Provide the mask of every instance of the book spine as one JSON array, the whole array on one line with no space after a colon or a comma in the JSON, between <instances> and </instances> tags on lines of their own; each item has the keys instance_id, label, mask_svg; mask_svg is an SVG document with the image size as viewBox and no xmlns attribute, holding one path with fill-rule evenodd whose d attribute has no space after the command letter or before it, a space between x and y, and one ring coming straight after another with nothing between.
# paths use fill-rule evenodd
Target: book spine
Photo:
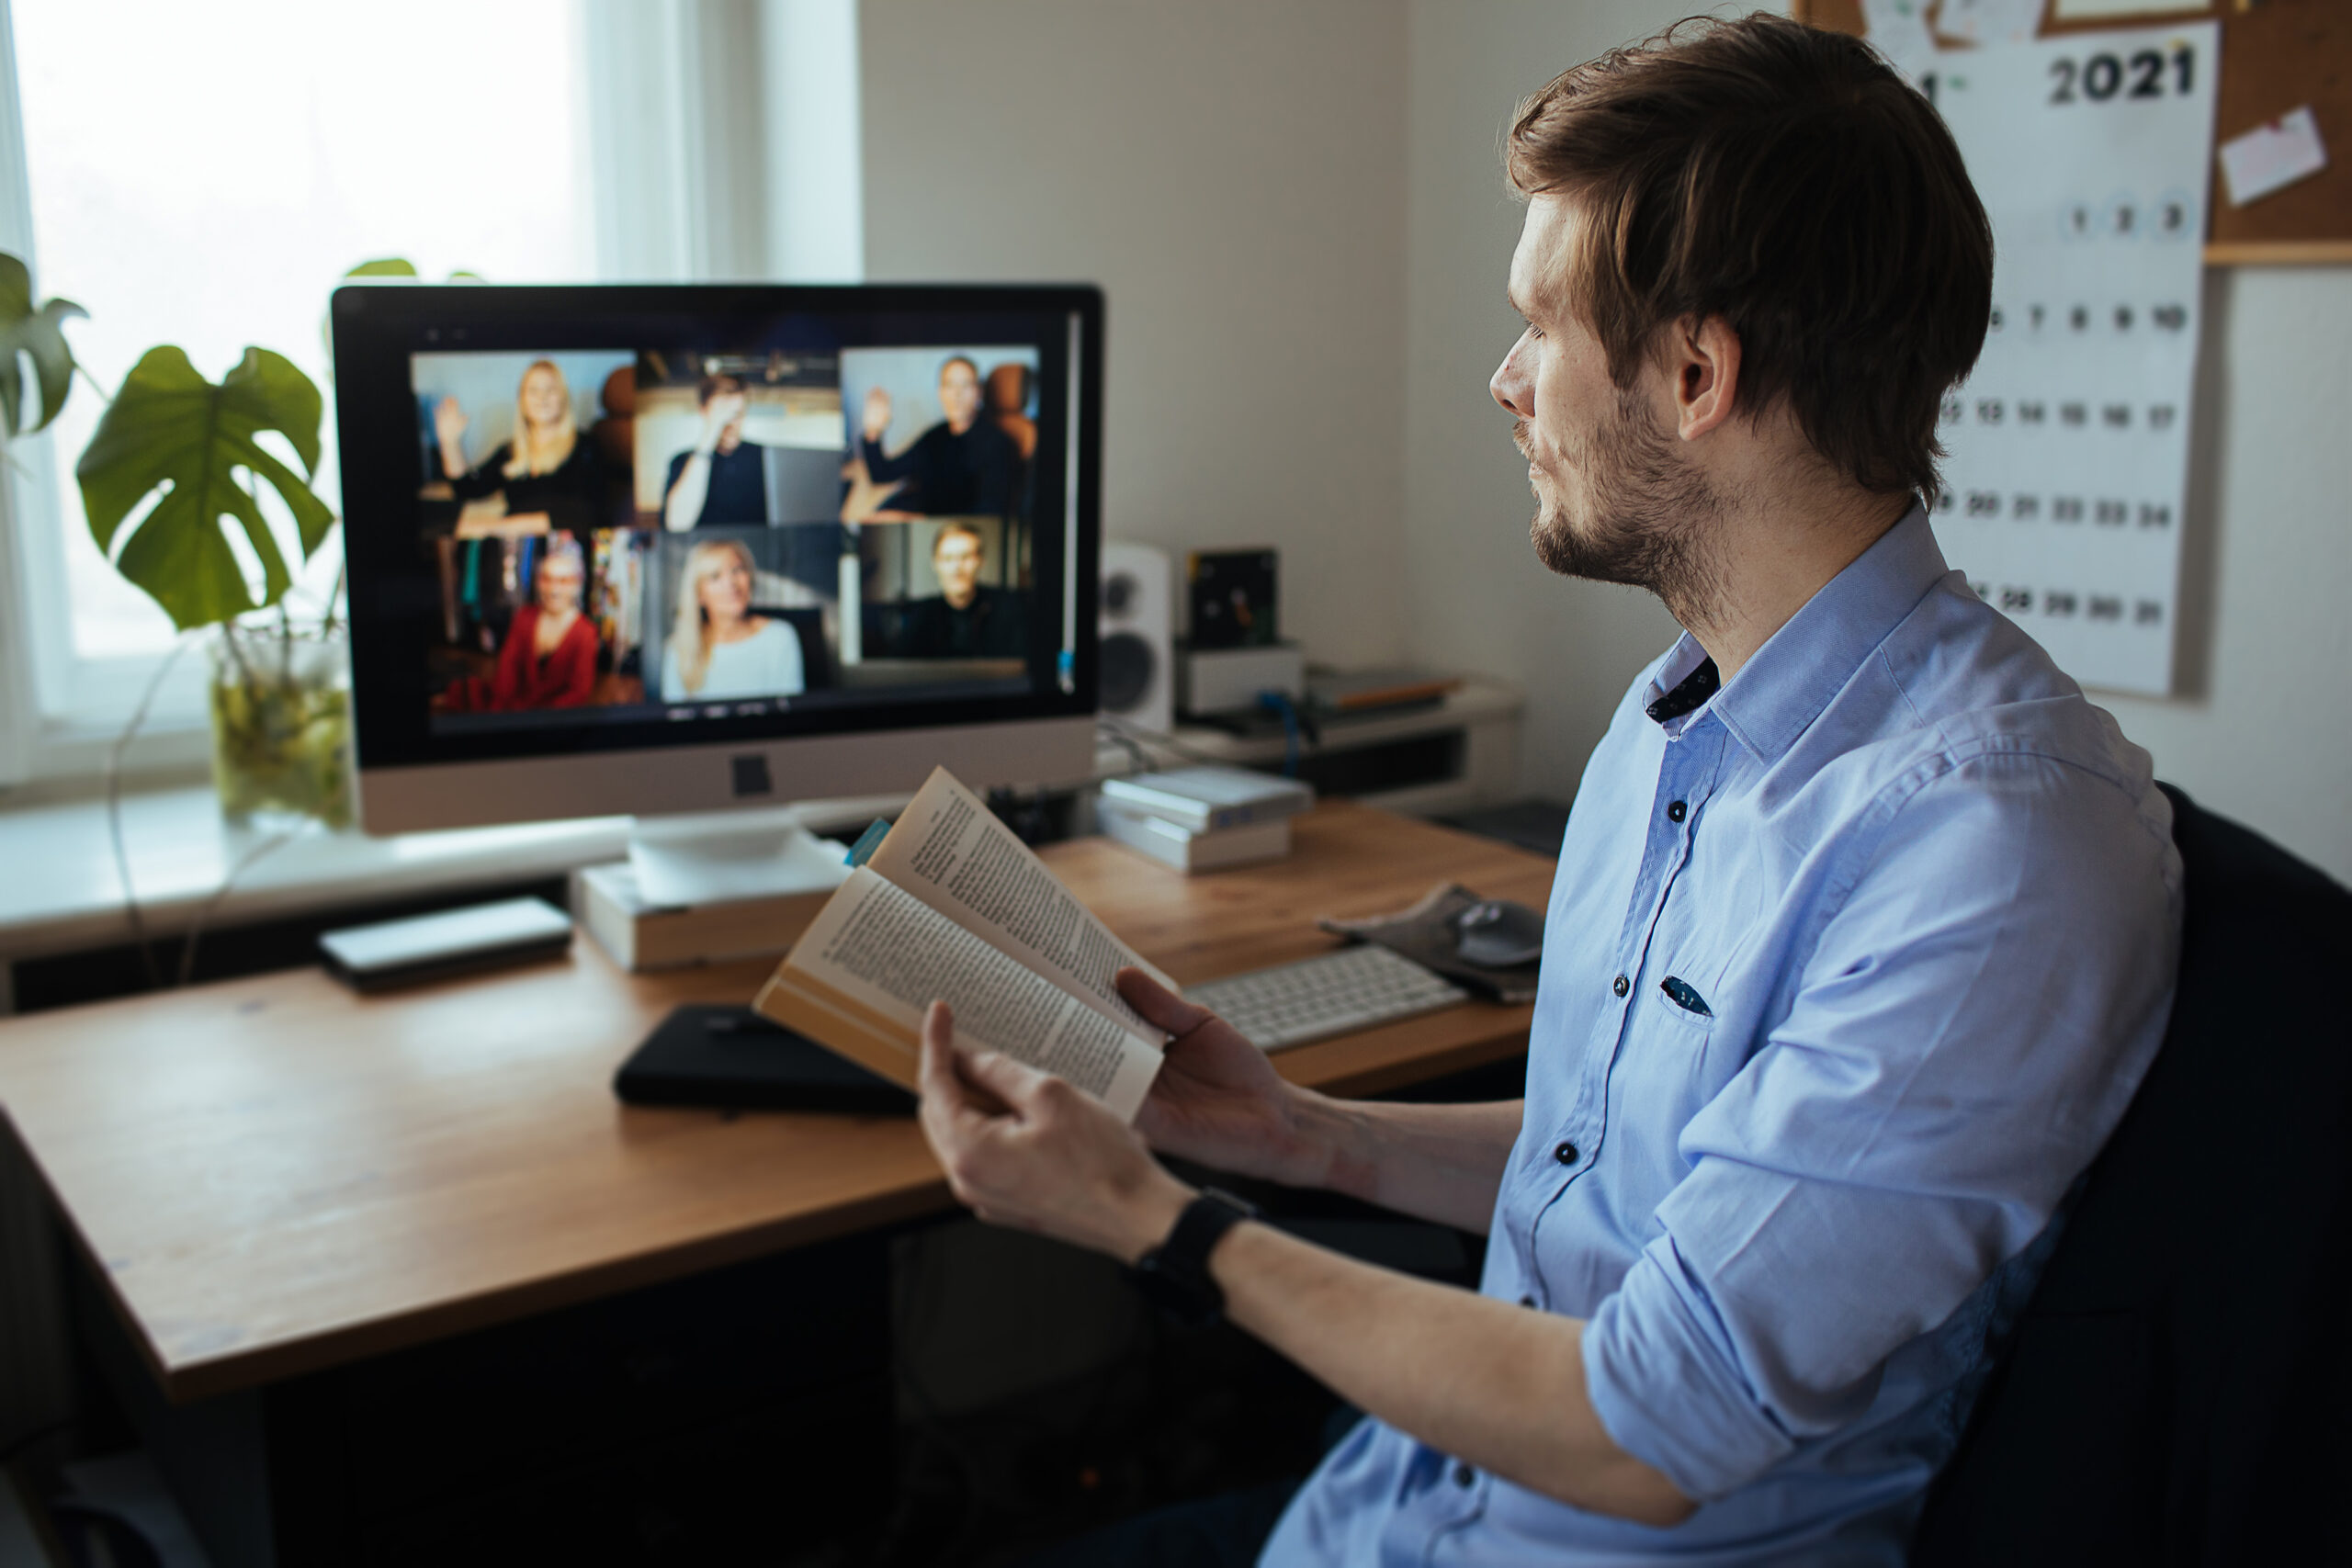
<instances>
[{"instance_id":1,"label":"book spine","mask_svg":"<svg viewBox=\"0 0 2352 1568\"><path fill-rule=\"evenodd\" d=\"M1181 846L1142 826L1135 817L1123 811L1107 810L1098 813L1098 824L1106 836L1163 864L1181 870L1190 870L1187 845Z\"/></svg>"},{"instance_id":2,"label":"book spine","mask_svg":"<svg viewBox=\"0 0 2352 1568\"><path fill-rule=\"evenodd\" d=\"M636 923L629 912L620 908L587 870L574 871L571 880L571 900L574 915L618 967L631 973L637 969Z\"/></svg>"},{"instance_id":3,"label":"book spine","mask_svg":"<svg viewBox=\"0 0 2352 1568\"><path fill-rule=\"evenodd\" d=\"M1103 796L1124 809L1157 818L1196 831L1207 830L1216 825L1215 814L1203 803L1187 798L1134 787L1114 789L1106 784Z\"/></svg>"},{"instance_id":4,"label":"book spine","mask_svg":"<svg viewBox=\"0 0 2352 1568\"><path fill-rule=\"evenodd\" d=\"M1153 817L1198 833L1276 821L1295 816L1311 807L1312 798L1302 794L1214 807L1199 802L1180 802L1174 797L1104 789L1103 804L1120 810Z\"/></svg>"}]
</instances>

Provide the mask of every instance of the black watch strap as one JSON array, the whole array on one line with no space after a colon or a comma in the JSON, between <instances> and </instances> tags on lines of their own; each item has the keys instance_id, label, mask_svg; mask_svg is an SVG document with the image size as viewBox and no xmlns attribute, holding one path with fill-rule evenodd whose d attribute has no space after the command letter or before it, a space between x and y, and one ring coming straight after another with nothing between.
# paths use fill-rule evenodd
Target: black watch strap
<instances>
[{"instance_id":1,"label":"black watch strap","mask_svg":"<svg viewBox=\"0 0 2352 1568\"><path fill-rule=\"evenodd\" d=\"M1145 1294L1187 1326L1208 1326L1223 1316L1224 1296L1209 1269L1209 1257L1216 1245L1235 1224L1258 1216L1258 1209L1245 1201L1214 1188L1205 1189L1185 1208L1165 1241L1137 1261L1133 1273Z\"/></svg>"}]
</instances>

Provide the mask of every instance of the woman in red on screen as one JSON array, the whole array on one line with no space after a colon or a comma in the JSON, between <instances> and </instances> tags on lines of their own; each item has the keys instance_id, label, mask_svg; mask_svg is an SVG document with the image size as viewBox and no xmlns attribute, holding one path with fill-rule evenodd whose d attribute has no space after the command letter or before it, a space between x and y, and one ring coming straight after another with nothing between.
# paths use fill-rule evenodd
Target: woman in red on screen
<instances>
[{"instance_id":1,"label":"woman in red on screen","mask_svg":"<svg viewBox=\"0 0 2352 1568\"><path fill-rule=\"evenodd\" d=\"M583 557L576 542L561 535L551 537L535 570L533 600L515 610L491 676L468 676L454 683L443 700L446 710L462 712L511 712L582 706L594 701L601 639L594 623L582 611L586 577Z\"/></svg>"},{"instance_id":2,"label":"woman in red on screen","mask_svg":"<svg viewBox=\"0 0 2352 1568\"><path fill-rule=\"evenodd\" d=\"M444 397L435 408L434 420L442 473L458 501L472 502L503 493L506 527L493 531L512 533L587 529L599 525L605 504L605 486L594 443L582 440L574 419L572 400L560 368L543 358L526 367L518 384L513 437L498 446L478 466L467 467L463 437L470 421L455 397Z\"/></svg>"}]
</instances>

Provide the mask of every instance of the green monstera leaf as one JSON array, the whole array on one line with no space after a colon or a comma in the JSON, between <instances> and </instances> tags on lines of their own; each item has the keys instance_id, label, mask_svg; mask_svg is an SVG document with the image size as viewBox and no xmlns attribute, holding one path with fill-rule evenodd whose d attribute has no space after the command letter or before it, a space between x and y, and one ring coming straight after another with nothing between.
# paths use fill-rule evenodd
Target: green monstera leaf
<instances>
[{"instance_id":1,"label":"green monstera leaf","mask_svg":"<svg viewBox=\"0 0 2352 1568\"><path fill-rule=\"evenodd\" d=\"M87 317L85 310L70 301L55 298L35 309L28 269L18 257L0 252L0 427L9 438L26 433L20 355L31 360L40 396L40 419L30 430L44 429L58 414L70 389L74 361L61 327L65 320Z\"/></svg>"},{"instance_id":2,"label":"green monstera leaf","mask_svg":"<svg viewBox=\"0 0 2352 1568\"><path fill-rule=\"evenodd\" d=\"M386 277L417 278L421 276L413 262L401 257L384 257L363 262L349 269L344 276L346 279ZM449 274L447 281L481 281L481 275L466 269L456 269Z\"/></svg>"},{"instance_id":3,"label":"green monstera leaf","mask_svg":"<svg viewBox=\"0 0 2352 1568\"><path fill-rule=\"evenodd\" d=\"M290 584L290 570L254 496L239 480L237 469L271 485L292 512L305 558L319 547L334 521L334 513L308 486L319 459L322 397L309 378L280 355L253 347L217 387L204 379L175 345L152 348L128 376L75 468L93 536L121 574L153 597L182 630L227 620L278 601ZM265 572L264 594L254 601L223 530L234 520ZM288 438L304 467L299 476L256 442L266 429ZM138 505L160 489L164 491L116 554L115 536Z\"/></svg>"}]
</instances>

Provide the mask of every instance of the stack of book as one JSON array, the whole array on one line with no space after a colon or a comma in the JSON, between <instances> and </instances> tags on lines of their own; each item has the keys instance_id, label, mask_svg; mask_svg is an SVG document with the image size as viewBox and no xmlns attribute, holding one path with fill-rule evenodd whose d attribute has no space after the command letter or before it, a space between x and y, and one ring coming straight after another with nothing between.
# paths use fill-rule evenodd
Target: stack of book
<instances>
[{"instance_id":1,"label":"stack of book","mask_svg":"<svg viewBox=\"0 0 2352 1568\"><path fill-rule=\"evenodd\" d=\"M764 896L684 908L657 906L643 897L629 863L625 861L582 868L571 876L572 914L624 970L641 972L779 953L788 950L830 897L833 890Z\"/></svg>"},{"instance_id":2,"label":"stack of book","mask_svg":"<svg viewBox=\"0 0 2352 1568\"><path fill-rule=\"evenodd\" d=\"M1314 805L1313 788L1297 781L1235 768L1202 766L1106 780L1096 810L1098 828L1109 838L1164 863L1189 873L1279 859L1289 853L1291 818Z\"/></svg>"}]
</instances>

